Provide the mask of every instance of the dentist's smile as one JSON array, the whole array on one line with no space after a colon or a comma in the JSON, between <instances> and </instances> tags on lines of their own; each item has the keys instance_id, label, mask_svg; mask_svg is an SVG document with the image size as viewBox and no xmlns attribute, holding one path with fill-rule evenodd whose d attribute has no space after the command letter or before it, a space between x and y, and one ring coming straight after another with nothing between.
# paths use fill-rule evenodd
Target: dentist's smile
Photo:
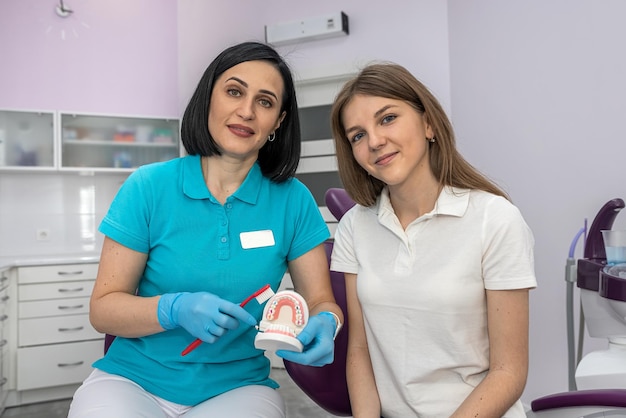
<instances>
[{"instance_id":1,"label":"dentist's smile","mask_svg":"<svg viewBox=\"0 0 626 418\"><path fill-rule=\"evenodd\" d=\"M241 137L246 137L246 138L251 136L254 135L254 131L251 129L243 125L231 124L233 125L228 125L228 129L234 134Z\"/></svg>"}]
</instances>

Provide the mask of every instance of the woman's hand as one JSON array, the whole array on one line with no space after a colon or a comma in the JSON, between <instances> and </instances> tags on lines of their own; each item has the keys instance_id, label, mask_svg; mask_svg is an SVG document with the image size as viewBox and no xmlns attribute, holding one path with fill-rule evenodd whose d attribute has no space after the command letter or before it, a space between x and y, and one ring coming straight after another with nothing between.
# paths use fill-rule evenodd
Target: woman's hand
<instances>
[{"instance_id":1,"label":"woman's hand","mask_svg":"<svg viewBox=\"0 0 626 418\"><path fill-rule=\"evenodd\" d=\"M214 343L229 330L238 328L241 322L254 327L257 323L256 319L244 309L238 305L207 292L201 292L191 293L183 292L165 294L160 297L158 305L158 320L162 327L167 330L182 327L192 335L208 343Z\"/></svg>"},{"instance_id":2,"label":"woman's hand","mask_svg":"<svg viewBox=\"0 0 626 418\"><path fill-rule=\"evenodd\" d=\"M307 324L297 337L304 347L304 349L301 353L293 351L281 350L276 351L276 355L286 360L304 365L320 367L333 362L334 358L334 337L337 324L333 316L327 312L322 312L310 318Z\"/></svg>"}]
</instances>

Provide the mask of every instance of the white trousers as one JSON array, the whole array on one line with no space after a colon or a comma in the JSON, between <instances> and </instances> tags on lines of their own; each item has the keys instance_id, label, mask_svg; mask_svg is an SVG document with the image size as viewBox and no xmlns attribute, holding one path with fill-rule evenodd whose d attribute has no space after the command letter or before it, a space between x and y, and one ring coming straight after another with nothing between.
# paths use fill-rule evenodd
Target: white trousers
<instances>
[{"instance_id":1,"label":"white trousers","mask_svg":"<svg viewBox=\"0 0 626 418\"><path fill-rule=\"evenodd\" d=\"M269 387L260 385L250 385L231 390L194 406L180 405L155 396L145 390L131 380L96 369L91 374L76 391L70 406L68 418L175 418L179 417L192 418L202 417L207 418L217 417L242 418L286 418L284 401L278 391Z\"/></svg>"}]
</instances>

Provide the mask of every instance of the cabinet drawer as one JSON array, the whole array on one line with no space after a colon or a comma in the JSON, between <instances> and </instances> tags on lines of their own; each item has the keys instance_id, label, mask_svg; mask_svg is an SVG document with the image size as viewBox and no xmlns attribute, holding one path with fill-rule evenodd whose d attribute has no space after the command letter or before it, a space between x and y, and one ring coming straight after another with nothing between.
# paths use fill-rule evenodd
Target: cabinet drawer
<instances>
[{"instance_id":1,"label":"cabinet drawer","mask_svg":"<svg viewBox=\"0 0 626 418\"><path fill-rule=\"evenodd\" d=\"M80 383L92 372L91 364L103 356L103 340L25 348L17 349L17 390L23 390Z\"/></svg>"},{"instance_id":2,"label":"cabinet drawer","mask_svg":"<svg viewBox=\"0 0 626 418\"><path fill-rule=\"evenodd\" d=\"M27 301L53 299L58 299L86 297L90 296L96 281L91 280L89 281L78 281L54 283L34 284L18 285L18 297L19 301Z\"/></svg>"},{"instance_id":3,"label":"cabinet drawer","mask_svg":"<svg viewBox=\"0 0 626 418\"><path fill-rule=\"evenodd\" d=\"M85 314L89 312L89 302L90 298L85 297L83 298L73 298L45 300L20 302L18 306L18 316L22 319L68 315L81 314Z\"/></svg>"},{"instance_id":4,"label":"cabinet drawer","mask_svg":"<svg viewBox=\"0 0 626 418\"><path fill-rule=\"evenodd\" d=\"M21 267L18 270L18 284L33 283L40 283L66 281L91 280L95 280L97 275L98 267L98 263L92 263L88 264L78 264L56 265Z\"/></svg>"},{"instance_id":5,"label":"cabinet drawer","mask_svg":"<svg viewBox=\"0 0 626 418\"><path fill-rule=\"evenodd\" d=\"M84 314L44 318L26 319L20 319L18 327L18 343L19 347L56 343L89 340L103 338L103 334L97 332L90 324L88 315Z\"/></svg>"}]
</instances>

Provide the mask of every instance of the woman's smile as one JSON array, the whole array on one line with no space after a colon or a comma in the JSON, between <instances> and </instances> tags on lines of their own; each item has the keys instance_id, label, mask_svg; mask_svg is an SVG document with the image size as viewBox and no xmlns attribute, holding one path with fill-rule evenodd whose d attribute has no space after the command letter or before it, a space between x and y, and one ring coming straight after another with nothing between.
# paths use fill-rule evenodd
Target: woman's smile
<instances>
[{"instance_id":1,"label":"woman's smile","mask_svg":"<svg viewBox=\"0 0 626 418\"><path fill-rule=\"evenodd\" d=\"M375 160L375 164L380 166L384 166L392 162L395 158L395 156L399 153L397 152L391 152L393 153L389 153L382 155L384 156L379 157Z\"/></svg>"},{"instance_id":2,"label":"woman's smile","mask_svg":"<svg viewBox=\"0 0 626 418\"><path fill-rule=\"evenodd\" d=\"M250 128L243 125L235 124L231 124L229 125L228 126L229 130L234 134L238 136L246 138L254 135L254 130Z\"/></svg>"}]
</instances>

